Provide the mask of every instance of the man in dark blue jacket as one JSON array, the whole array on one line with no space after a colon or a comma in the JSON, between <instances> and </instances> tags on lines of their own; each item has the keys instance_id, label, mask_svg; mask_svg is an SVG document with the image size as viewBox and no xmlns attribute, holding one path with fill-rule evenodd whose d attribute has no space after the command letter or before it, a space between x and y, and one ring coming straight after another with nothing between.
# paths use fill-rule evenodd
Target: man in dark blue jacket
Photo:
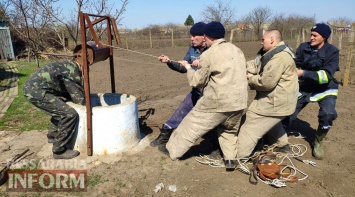
<instances>
[{"instance_id":1,"label":"man in dark blue jacket","mask_svg":"<svg viewBox=\"0 0 355 197\"><path fill-rule=\"evenodd\" d=\"M339 82L334 77L335 72L339 70L339 50L334 46L327 42L327 40L331 34L331 30L329 26L323 23L319 23L312 27L310 42L302 43L297 49L295 62L298 68L297 75L298 73L300 88L299 99L294 114L289 117L289 126L291 125L292 121L296 119L299 112L310 102L318 102L320 108L318 114L318 119L319 125L316 132L316 136L313 145L313 156L317 159L322 159L324 154L321 143L331 127L333 122L337 117L337 113L335 109L336 99L338 95L338 90Z\"/></svg>"},{"instance_id":2,"label":"man in dark blue jacket","mask_svg":"<svg viewBox=\"0 0 355 197\"><path fill-rule=\"evenodd\" d=\"M168 121L163 124L160 135L156 139L152 141L150 145L154 147L158 146L165 143L169 140L170 136L174 129L176 129L182 120L193 107L195 105L201 94L201 90L197 88L192 88L191 93L187 94L184 100L175 111ZM199 57L203 51L207 49L203 35L203 31L206 24L202 22L200 22L193 25L190 30L191 40L191 45L184 58L185 61L189 62L189 64L193 64L197 66L199 61ZM170 61L169 57L165 55L158 56L158 60L168 65L170 69L174 70L181 73L187 73L187 69L178 62L174 61ZM195 66L192 68L197 69Z\"/></svg>"}]
</instances>

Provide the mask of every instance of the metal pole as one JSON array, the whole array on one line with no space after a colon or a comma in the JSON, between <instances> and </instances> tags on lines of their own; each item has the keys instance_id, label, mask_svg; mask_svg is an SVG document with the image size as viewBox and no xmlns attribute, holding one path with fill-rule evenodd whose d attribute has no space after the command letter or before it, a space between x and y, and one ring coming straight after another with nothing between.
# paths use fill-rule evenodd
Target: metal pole
<instances>
[{"instance_id":1,"label":"metal pole","mask_svg":"<svg viewBox=\"0 0 355 197\"><path fill-rule=\"evenodd\" d=\"M87 56L86 33L85 28L85 18L83 13L79 11L80 24L80 28L82 47L82 63L83 67L84 85L85 97L86 105L87 125L87 154L88 156L92 156L93 152L92 145L92 113L90 95L89 73L89 70Z\"/></svg>"},{"instance_id":2,"label":"metal pole","mask_svg":"<svg viewBox=\"0 0 355 197\"><path fill-rule=\"evenodd\" d=\"M109 58L110 66L111 85L111 92L114 93L115 93L115 86L114 69L113 53L113 49L114 48L110 47L110 54ZM108 41L109 45L113 46L112 45L112 41L111 28L110 18L108 18L107 21L107 25Z\"/></svg>"}]
</instances>

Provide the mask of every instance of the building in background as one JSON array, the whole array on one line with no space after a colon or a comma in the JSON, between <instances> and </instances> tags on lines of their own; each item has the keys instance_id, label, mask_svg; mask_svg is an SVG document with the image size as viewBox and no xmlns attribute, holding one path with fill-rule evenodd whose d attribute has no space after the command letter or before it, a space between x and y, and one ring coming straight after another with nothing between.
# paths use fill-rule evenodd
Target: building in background
<instances>
[{"instance_id":1,"label":"building in background","mask_svg":"<svg viewBox=\"0 0 355 197\"><path fill-rule=\"evenodd\" d=\"M15 59L13 47L11 38L10 33L8 20L0 18L0 60L5 61L13 59Z\"/></svg>"}]
</instances>

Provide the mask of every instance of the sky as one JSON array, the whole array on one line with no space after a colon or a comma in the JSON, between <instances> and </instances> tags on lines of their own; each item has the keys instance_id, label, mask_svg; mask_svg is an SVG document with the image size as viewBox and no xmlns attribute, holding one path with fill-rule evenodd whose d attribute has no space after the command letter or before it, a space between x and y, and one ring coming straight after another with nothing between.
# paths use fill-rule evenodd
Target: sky
<instances>
[{"instance_id":1,"label":"sky","mask_svg":"<svg viewBox=\"0 0 355 197\"><path fill-rule=\"evenodd\" d=\"M126 28L131 29L148 27L150 25L163 25L168 23L183 24L188 16L191 15L195 22L202 20L201 12L206 6L215 5L215 0L129 0L129 3L123 16L124 18L119 25L119 28ZM231 0L231 6L236 11L235 18L237 20L246 15L255 8L260 6L270 8L274 14L280 13L289 14L295 14L303 16L311 17L315 16L317 22L326 22L331 19L335 19L341 17L345 17L350 19L355 23L355 0ZM59 2L64 8L64 10L73 9L75 6L75 0L60 0ZM111 2L115 2L115 5L120 7L120 0L110 0ZM221 1L229 2L229 0L223 0Z\"/></svg>"}]
</instances>

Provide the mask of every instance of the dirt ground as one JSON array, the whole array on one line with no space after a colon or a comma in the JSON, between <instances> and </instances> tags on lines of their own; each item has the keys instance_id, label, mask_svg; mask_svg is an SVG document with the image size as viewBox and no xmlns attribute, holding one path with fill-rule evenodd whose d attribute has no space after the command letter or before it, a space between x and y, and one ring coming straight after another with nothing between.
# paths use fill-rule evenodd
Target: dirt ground
<instances>
[{"instance_id":1,"label":"dirt ground","mask_svg":"<svg viewBox=\"0 0 355 197\"><path fill-rule=\"evenodd\" d=\"M249 184L249 176L239 171L226 172L224 168L213 167L201 164L195 160L200 153L206 153L207 149L203 145L203 140L198 141L186 155L184 160L172 161L155 148L149 146L147 141L142 149L133 153L124 153L113 164L101 163L89 167L88 174L91 179L90 185L87 192L79 193L74 195L84 196L353 196L355 191L355 159L354 155L355 147L355 124L354 120L355 104L351 98L355 97L355 86L340 87L336 108L338 113L338 117L324 143L325 159L318 161L311 156L310 142L314 137L314 131L317 126L317 120L318 104L310 104L300 113L293 132L299 132L307 138L298 138L290 134L290 143L295 144L304 144L308 149L303 158L317 162L316 167L293 160L296 167L308 175L305 180L294 183L287 183L285 188L276 188L260 182L256 185ZM145 139L153 140L159 133L159 128L170 116L191 89L187 84L186 75L170 70L165 64L158 62L156 58L123 50L114 50L116 92L134 95L138 100L139 117L141 124L140 129ZM10 148L1 154L1 161L25 149L18 144L25 144L34 151L41 151L43 146L47 146L45 132L32 131L35 135L30 133L13 136ZM102 93L111 92L109 65L108 61L95 64L90 67L90 84L92 93ZM187 47L168 48L139 50L139 52L157 56L164 53L174 60L180 60L186 53ZM247 60L253 59L259 48L259 43L240 43L236 45L242 49ZM156 193L153 191L160 182L166 186L162 191ZM345 49L341 57L341 65L345 65ZM0 140L12 135L5 132L0 136ZM6 194L5 187L1 186L0 195ZM169 190L168 185L177 187L175 192ZM250 91L249 101L253 98L254 92ZM61 193L60 195L73 195L73 193ZM39 159L38 154L30 157ZM44 195L58 195L54 193L48 193ZM85 152L79 158L85 158ZM299 178L303 177L298 173Z\"/></svg>"}]
</instances>

